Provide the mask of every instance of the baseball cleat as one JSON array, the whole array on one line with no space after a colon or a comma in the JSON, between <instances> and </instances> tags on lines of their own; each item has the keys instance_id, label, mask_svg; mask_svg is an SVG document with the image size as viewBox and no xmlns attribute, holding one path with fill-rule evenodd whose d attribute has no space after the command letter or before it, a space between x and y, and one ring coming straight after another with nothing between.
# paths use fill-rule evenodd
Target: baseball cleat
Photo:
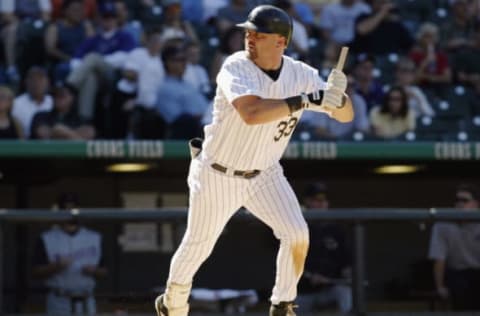
<instances>
[{"instance_id":1,"label":"baseball cleat","mask_svg":"<svg viewBox=\"0 0 480 316\"><path fill-rule=\"evenodd\" d=\"M159 296L158 296L155 301L155 307L157 314L157 316L167 316L169 315L167 307L163 304L163 299L164 295L163 294Z\"/></svg>"},{"instance_id":2,"label":"baseball cleat","mask_svg":"<svg viewBox=\"0 0 480 316\"><path fill-rule=\"evenodd\" d=\"M173 308L167 308L167 307L164 303L164 294L162 294L156 298L155 303L155 307L157 314L157 316L188 316L189 306L188 304L183 307L177 308L171 309Z\"/></svg>"},{"instance_id":3,"label":"baseball cleat","mask_svg":"<svg viewBox=\"0 0 480 316\"><path fill-rule=\"evenodd\" d=\"M280 303L276 305L272 304L270 308L270 311L269 316L296 316L296 315L293 309L294 308L298 307L296 304L295 306L293 302L280 302Z\"/></svg>"}]
</instances>

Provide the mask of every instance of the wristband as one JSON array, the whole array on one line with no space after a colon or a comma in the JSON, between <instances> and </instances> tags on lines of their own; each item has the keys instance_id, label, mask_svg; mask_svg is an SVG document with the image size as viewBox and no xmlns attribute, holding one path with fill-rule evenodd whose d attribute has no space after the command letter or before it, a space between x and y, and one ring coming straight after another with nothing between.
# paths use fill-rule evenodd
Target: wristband
<instances>
[{"instance_id":1,"label":"wristband","mask_svg":"<svg viewBox=\"0 0 480 316\"><path fill-rule=\"evenodd\" d=\"M292 114L297 111L303 108L303 99L301 95L297 95L299 96L290 97L286 98L285 101L286 102L290 112L290 114Z\"/></svg>"},{"instance_id":2,"label":"wristband","mask_svg":"<svg viewBox=\"0 0 480 316\"><path fill-rule=\"evenodd\" d=\"M308 95L308 100L309 102L317 105L321 105L322 102L324 97L324 91L322 90L317 90L309 94Z\"/></svg>"}]
</instances>

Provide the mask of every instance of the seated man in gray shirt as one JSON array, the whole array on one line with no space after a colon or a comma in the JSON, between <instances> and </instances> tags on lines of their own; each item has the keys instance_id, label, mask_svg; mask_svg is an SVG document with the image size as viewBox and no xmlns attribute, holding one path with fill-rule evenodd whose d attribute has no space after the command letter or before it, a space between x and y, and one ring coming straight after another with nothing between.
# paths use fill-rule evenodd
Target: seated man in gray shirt
<instances>
[{"instance_id":1,"label":"seated man in gray shirt","mask_svg":"<svg viewBox=\"0 0 480 316\"><path fill-rule=\"evenodd\" d=\"M472 222L438 222L433 226L428 257L434 261L433 270L435 284L438 295L444 299L451 298L453 310L480 310L480 224ZM472 185L466 184L462 184L457 187L456 194L455 207L462 210L475 211L479 208L480 192L478 188Z\"/></svg>"}]
</instances>

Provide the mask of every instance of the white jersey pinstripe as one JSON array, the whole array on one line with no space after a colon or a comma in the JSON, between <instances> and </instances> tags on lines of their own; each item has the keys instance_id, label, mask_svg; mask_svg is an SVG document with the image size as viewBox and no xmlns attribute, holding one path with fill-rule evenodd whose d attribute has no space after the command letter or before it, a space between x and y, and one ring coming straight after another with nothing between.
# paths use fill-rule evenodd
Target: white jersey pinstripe
<instances>
[{"instance_id":1,"label":"white jersey pinstripe","mask_svg":"<svg viewBox=\"0 0 480 316\"><path fill-rule=\"evenodd\" d=\"M301 275L308 247L308 228L294 192L284 175L279 161L302 111L298 111L292 116L266 124L246 125L231 103L238 97L249 95L256 95L263 98L279 99L325 88L325 83L314 68L284 56L282 69L276 81L272 79L248 59L245 52L238 52L226 59L217 78L217 89L214 104L212 123L205 128L205 140L202 153L191 162L188 178L188 183L190 191L187 229L180 245L173 257L171 263L166 294L174 308L186 304L185 287L179 287L176 293L173 284L182 285L191 284L195 273L210 254L219 236L230 217L242 206L246 207L251 213L269 226L280 241L280 248L278 253L275 284L271 298L272 303L277 304L282 301L293 301L296 296L296 286ZM233 170L262 170L258 176L248 179L214 169L211 163L216 163Z\"/></svg>"},{"instance_id":2,"label":"white jersey pinstripe","mask_svg":"<svg viewBox=\"0 0 480 316\"><path fill-rule=\"evenodd\" d=\"M311 92L324 88L325 84L318 74L317 70L303 63L284 56L282 69L278 79L274 81L248 58L243 50L228 57L217 77L217 91L214 103L212 123L205 127L205 140L203 152L204 157L208 160L214 161L222 165L241 170L265 169L279 161L287 145L293 131L292 127L300 117L303 111L298 111L291 117L260 125L247 125L241 118L232 105L232 100L245 95L255 95L264 98L280 99L306 92ZM280 135L283 124L287 124L284 128L284 134Z\"/></svg>"}]
</instances>

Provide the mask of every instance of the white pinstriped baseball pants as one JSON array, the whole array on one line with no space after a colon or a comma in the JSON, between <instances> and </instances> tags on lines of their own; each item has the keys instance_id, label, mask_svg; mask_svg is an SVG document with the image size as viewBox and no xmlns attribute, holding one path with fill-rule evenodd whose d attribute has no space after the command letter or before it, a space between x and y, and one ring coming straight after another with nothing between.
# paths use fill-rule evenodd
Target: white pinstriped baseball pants
<instances>
[{"instance_id":1,"label":"white pinstriped baseball pants","mask_svg":"<svg viewBox=\"0 0 480 316\"><path fill-rule=\"evenodd\" d=\"M280 241L280 246L277 257L275 285L272 292L271 303L276 304L282 301L293 301L297 294L297 284L303 271L303 267L308 249L309 238L308 227L303 217L299 203L290 185L283 174L283 168L278 164L261 172L257 177L246 179L235 176L228 176L210 167L210 162L202 162L201 155L191 161L188 179L188 184L190 189L188 222L184 237L171 262L168 283L189 284L202 263L207 259L224 227L233 214L242 206L246 207L250 212L269 226Z\"/></svg>"}]
</instances>

